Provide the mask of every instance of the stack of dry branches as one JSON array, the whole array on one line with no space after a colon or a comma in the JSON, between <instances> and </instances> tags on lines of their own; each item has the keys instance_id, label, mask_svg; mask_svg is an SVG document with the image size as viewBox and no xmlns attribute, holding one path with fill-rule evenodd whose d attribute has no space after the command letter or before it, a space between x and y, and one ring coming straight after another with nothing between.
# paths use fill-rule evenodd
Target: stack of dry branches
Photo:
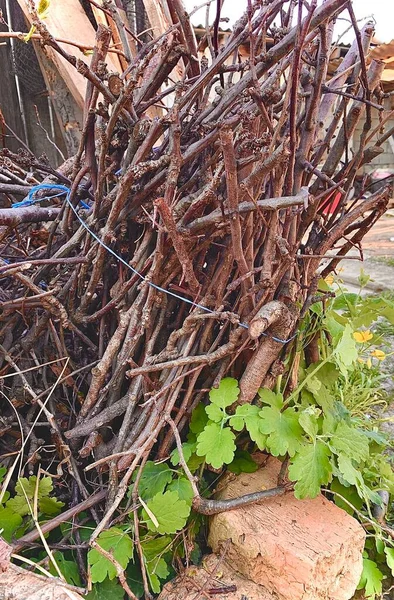
<instances>
[{"instance_id":1,"label":"stack of dry branches","mask_svg":"<svg viewBox=\"0 0 394 600\"><path fill-rule=\"evenodd\" d=\"M300 319L318 297L319 267L325 277L349 250L360 247L361 239L386 209L391 191L387 188L367 198L352 195L356 173L381 150L372 145L371 108L381 104L380 77L384 63L366 60L373 29L370 24L359 31L348 0L327 0L322 4L251 0L223 47L217 48L217 27L205 33L210 59L200 56L190 24L178 0L168 0L174 22L169 31L141 47L121 77L107 72L105 61L111 33L100 25L90 67L64 51L36 16L33 1L28 2L42 44L51 46L88 79L80 152L57 169L23 150L18 154L2 151L0 191L9 204L0 210L1 285L0 358L3 383L1 452L5 454L18 436L14 410L16 406L22 433L30 435L22 450L30 470L38 462L72 480L74 500L86 499L108 480L107 508L96 534L110 522L126 491L133 472L148 460L166 458L174 446L174 434L187 429L191 411L227 373L240 379L240 403L252 402L260 385L271 386L292 346ZM335 17L345 9L349 12L357 38L332 79L326 79ZM44 203L11 208L17 194L26 195L36 183L62 185L69 189L67 194L45 188L34 192L36 199L49 198ZM359 146L350 150L351 137L359 120L365 122ZM248 44L251 58L240 62L237 50ZM125 56L131 56L126 37L120 32Z\"/></svg>"}]
</instances>

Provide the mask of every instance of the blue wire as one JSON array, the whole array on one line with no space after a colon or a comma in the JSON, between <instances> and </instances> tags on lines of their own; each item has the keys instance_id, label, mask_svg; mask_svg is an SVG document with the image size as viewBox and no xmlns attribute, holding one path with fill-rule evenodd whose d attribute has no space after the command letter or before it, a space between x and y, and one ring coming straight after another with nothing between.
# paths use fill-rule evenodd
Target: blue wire
<instances>
[{"instance_id":1,"label":"blue wire","mask_svg":"<svg viewBox=\"0 0 394 600\"><path fill-rule=\"evenodd\" d=\"M79 222L94 239L120 262L151 287L157 290L211 314L217 312L204 306L159 286L153 283L139 272L107 245L90 229L80 216L70 200L70 189L64 185L56 184L39 184L31 189L26 199L13 205L13 208L28 206L38 201L34 199L36 192L44 190L59 190L58 194L40 199L40 201L57 197L66 193L66 200ZM288 339L284 340L263 332L262 335L282 344L286 344L293 340L296 336L297 332ZM240 322L239 326L249 330L249 325ZM80 201L80 204L85 208L90 209L88 205Z\"/></svg>"}]
</instances>

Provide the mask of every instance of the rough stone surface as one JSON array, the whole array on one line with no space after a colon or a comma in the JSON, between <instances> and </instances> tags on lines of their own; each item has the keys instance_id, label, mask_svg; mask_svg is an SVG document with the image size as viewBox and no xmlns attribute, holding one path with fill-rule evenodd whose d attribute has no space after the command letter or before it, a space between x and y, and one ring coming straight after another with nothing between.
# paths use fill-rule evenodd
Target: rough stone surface
<instances>
[{"instance_id":1,"label":"rough stone surface","mask_svg":"<svg viewBox=\"0 0 394 600\"><path fill-rule=\"evenodd\" d=\"M159 600L202 600L206 598L211 598L217 600L239 600L242 598L249 600L276 600L277 596L269 593L265 589L236 572L217 555L205 556L201 567L190 567L180 576L165 585L158 599ZM216 593L221 590L223 593Z\"/></svg>"},{"instance_id":2,"label":"rough stone surface","mask_svg":"<svg viewBox=\"0 0 394 600\"><path fill-rule=\"evenodd\" d=\"M362 556L365 534L360 524L346 513L322 496L313 499L297 500L291 492L284 496L270 499L255 505L214 516L211 521L209 543L215 553L219 553L228 539L225 560L247 578L264 587L284 600L349 600L354 593L362 572ZM281 462L270 457L266 466L253 474L243 474L232 481L219 493L219 498L230 498L276 486Z\"/></svg>"}]
</instances>

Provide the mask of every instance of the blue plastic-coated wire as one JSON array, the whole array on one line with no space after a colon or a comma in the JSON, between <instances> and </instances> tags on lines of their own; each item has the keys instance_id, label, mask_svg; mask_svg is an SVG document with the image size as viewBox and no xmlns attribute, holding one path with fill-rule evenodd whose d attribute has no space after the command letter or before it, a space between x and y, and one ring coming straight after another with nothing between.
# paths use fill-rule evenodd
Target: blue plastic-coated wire
<instances>
[{"instance_id":1,"label":"blue plastic-coated wire","mask_svg":"<svg viewBox=\"0 0 394 600\"><path fill-rule=\"evenodd\" d=\"M80 216L70 200L70 189L64 185L58 184L39 184L31 189L26 199L13 205L13 208L28 206L37 201L33 198L37 192L44 190L59 190L58 194L39 199L40 201L57 197L65 194L66 200L79 222L90 235L106 250L127 268L150 286L158 291L173 297L201 310L211 314L217 312L187 298L165 289L157 285L152 282L133 267L100 239L88 226ZM262 335L282 344L286 344L293 340L296 336L297 332L288 339L284 340L263 332ZM239 326L249 330L249 325L240 322ZM83 208L90 208L85 202L79 201Z\"/></svg>"},{"instance_id":2,"label":"blue plastic-coated wire","mask_svg":"<svg viewBox=\"0 0 394 600\"><path fill-rule=\"evenodd\" d=\"M32 187L27 196L23 201L14 203L11 208L17 208L29 206L37 202L42 202L42 201L58 197L66 193L66 197L69 204L71 204L69 199L70 193L70 189L66 186L59 184L39 184L39 185ZM44 190L53 190L55 189L59 190L59 193L49 196L45 196L41 198L35 198L36 192ZM79 202L84 209L88 209L91 207L87 204L81 200Z\"/></svg>"}]
</instances>

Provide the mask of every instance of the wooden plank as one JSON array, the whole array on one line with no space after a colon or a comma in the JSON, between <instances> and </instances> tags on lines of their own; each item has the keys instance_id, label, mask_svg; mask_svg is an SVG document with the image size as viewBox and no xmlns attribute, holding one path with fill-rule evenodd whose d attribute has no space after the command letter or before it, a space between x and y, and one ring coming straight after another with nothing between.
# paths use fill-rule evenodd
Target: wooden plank
<instances>
[{"instance_id":1,"label":"wooden plank","mask_svg":"<svg viewBox=\"0 0 394 600\"><path fill-rule=\"evenodd\" d=\"M95 40L95 31L78 0L68 0L65 2L58 0L52 2L46 19L45 24L50 32L55 38L59 38L81 43L86 46L94 46ZM86 86L86 80L74 67L61 57L52 49L48 48L48 56L51 58L74 98L80 108L83 109ZM64 48L67 52L83 60L90 65L90 57L85 55L74 46L64 43L60 43L60 46ZM17 0L30 24L32 18L29 14L25 0ZM109 69L115 71L118 69L112 56L108 55L107 60Z\"/></svg>"}]
</instances>

